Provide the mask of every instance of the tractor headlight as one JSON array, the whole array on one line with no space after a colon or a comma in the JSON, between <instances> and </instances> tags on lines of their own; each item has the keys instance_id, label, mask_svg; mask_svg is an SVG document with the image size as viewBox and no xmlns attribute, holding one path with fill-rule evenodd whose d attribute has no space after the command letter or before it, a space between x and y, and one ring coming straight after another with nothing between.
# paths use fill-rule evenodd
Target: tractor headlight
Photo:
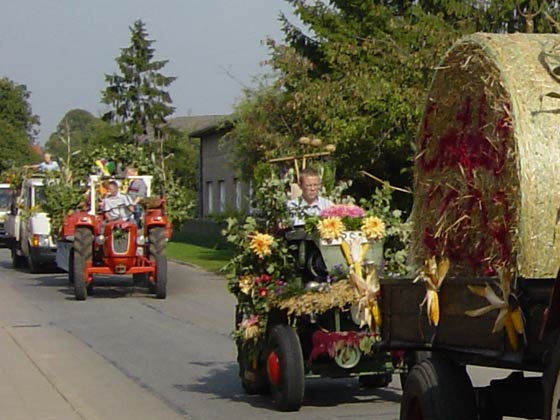
<instances>
[{"instance_id":1,"label":"tractor headlight","mask_svg":"<svg viewBox=\"0 0 560 420\"><path fill-rule=\"evenodd\" d=\"M105 236L101 234L101 235L96 236L95 241L98 245L102 245L105 241Z\"/></svg>"},{"instance_id":2,"label":"tractor headlight","mask_svg":"<svg viewBox=\"0 0 560 420\"><path fill-rule=\"evenodd\" d=\"M145 237L142 235L140 235L138 236L136 241L137 245L141 246L145 244L146 242Z\"/></svg>"},{"instance_id":3,"label":"tractor headlight","mask_svg":"<svg viewBox=\"0 0 560 420\"><path fill-rule=\"evenodd\" d=\"M46 235L36 234L32 236L32 240L31 242L33 247L48 247L49 245L49 235Z\"/></svg>"}]
</instances>

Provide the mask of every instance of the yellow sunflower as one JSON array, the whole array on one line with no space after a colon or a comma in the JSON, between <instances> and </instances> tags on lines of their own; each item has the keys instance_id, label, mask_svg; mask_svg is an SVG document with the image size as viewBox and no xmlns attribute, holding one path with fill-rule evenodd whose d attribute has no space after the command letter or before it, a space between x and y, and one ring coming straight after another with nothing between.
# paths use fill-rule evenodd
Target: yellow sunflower
<instances>
[{"instance_id":1,"label":"yellow sunflower","mask_svg":"<svg viewBox=\"0 0 560 420\"><path fill-rule=\"evenodd\" d=\"M274 242L274 238L271 235L263 233L257 233L251 235L250 249L260 258L264 258L266 256L271 254L271 246Z\"/></svg>"},{"instance_id":2,"label":"yellow sunflower","mask_svg":"<svg viewBox=\"0 0 560 420\"><path fill-rule=\"evenodd\" d=\"M385 235L385 225L383 221L379 218L374 216L371 216L364 219L362 223L361 230L364 235L369 239L376 240L382 239Z\"/></svg>"},{"instance_id":3,"label":"yellow sunflower","mask_svg":"<svg viewBox=\"0 0 560 420\"><path fill-rule=\"evenodd\" d=\"M343 223L341 219L337 217L328 217L319 221L317 227L320 234L321 238L326 239L338 239L342 234L345 228Z\"/></svg>"}]
</instances>

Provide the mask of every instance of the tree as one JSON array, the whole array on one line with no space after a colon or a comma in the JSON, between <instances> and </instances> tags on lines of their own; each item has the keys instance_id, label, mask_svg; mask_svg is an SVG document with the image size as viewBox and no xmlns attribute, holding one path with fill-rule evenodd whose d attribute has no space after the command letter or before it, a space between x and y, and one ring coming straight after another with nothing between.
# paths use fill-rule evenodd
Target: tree
<instances>
[{"instance_id":1,"label":"tree","mask_svg":"<svg viewBox=\"0 0 560 420\"><path fill-rule=\"evenodd\" d=\"M318 137L337 146L335 158L338 177L356 180L351 193L359 197L367 196L372 190L371 181L359 177L360 170L366 170L398 186L410 186L413 144L433 72L446 50L462 35L481 30L502 32L533 29L537 31L556 29L559 3L540 0L519 1L477 0L428 0L410 1L378 0L374 1L350 0L311 1L301 0L288 0L302 25L298 27L282 16L285 43L268 40L271 55L268 63L273 70L274 81L247 92L235 111L237 123L233 135L238 166L249 174L258 161L293 152L298 138L302 136Z\"/></svg>"},{"instance_id":2,"label":"tree","mask_svg":"<svg viewBox=\"0 0 560 420\"><path fill-rule=\"evenodd\" d=\"M66 162L68 151L67 139L70 139L70 146L72 151L84 150L101 146L108 146L120 138L118 127L112 126L108 123L94 116L87 111L79 109L75 109L66 113L59 123L55 132L50 135L45 145L45 149Z\"/></svg>"},{"instance_id":3,"label":"tree","mask_svg":"<svg viewBox=\"0 0 560 420\"><path fill-rule=\"evenodd\" d=\"M39 123L39 118L32 113L31 106L29 102L30 94L25 85L18 85L7 78L0 78L0 147L2 151L2 157L0 157L0 171L3 171L14 166L18 166L34 161L38 157L32 148L34 136L36 135L36 127Z\"/></svg>"},{"instance_id":4,"label":"tree","mask_svg":"<svg viewBox=\"0 0 560 420\"><path fill-rule=\"evenodd\" d=\"M112 109L103 116L103 120L121 124L127 140L137 145L146 140L146 137L152 129L156 138L160 137L161 129L166 122L166 118L172 114L174 109L171 105L172 101L169 93L165 90L176 78L162 75L159 71L167 64L168 60L154 61L155 49L151 47L154 41L149 39L143 22L138 19L130 29L131 33L131 45L121 50L121 54L116 60L120 70L121 74L106 75L107 88L103 91L102 102L111 106Z\"/></svg>"}]
</instances>

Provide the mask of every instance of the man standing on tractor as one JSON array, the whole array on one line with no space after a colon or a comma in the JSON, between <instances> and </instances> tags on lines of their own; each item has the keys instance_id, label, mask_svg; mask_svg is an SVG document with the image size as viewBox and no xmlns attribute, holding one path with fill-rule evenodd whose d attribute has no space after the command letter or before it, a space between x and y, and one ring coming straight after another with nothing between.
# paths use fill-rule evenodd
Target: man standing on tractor
<instances>
[{"instance_id":1,"label":"man standing on tractor","mask_svg":"<svg viewBox=\"0 0 560 420\"><path fill-rule=\"evenodd\" d=\"M305 225L305 215L312 216L319 215L321 211L333 205L333 202L328 199L321 197L319 194L321 187L321 180L319 174L315 169L309 168L300 171L299 181L299 185L302 191L301 196L293 200L289 200L287 204L291 222L294 227Z\"/></svg>"},{"instance_id":2,"label":"man standing on tractor","mask_svg":"<svg viewBox=\"0 0 560 420\"><path fill-rule=\"evenodd\" d=\"M113 180L109 182L108 189L108 195L103 200L103 210L106 219L110 221L117 220L127 220L129 216L134 210L131 199L125 194L119 193L119 186L117 181Z\"/></svg>"}]
</instances>

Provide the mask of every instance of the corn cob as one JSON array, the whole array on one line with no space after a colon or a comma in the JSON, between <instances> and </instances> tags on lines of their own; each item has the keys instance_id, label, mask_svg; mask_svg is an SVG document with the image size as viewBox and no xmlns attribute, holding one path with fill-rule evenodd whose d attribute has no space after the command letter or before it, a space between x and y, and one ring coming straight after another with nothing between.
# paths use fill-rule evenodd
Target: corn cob
<instances>
[{"instance_id":1,"label":"corn cob","mask_svg":"<svg viewBox=\"0 0 560 420\"><path fill-rule=\"evenodd\" d=\"M505 328L508 339L513 351L517 351L518 347L518 337L510 314L509 312L506 316L505 321Z\"/></svg>"},{"instance_id":2,"label":"corn cob","mask_svg":"<svg viewBox=\"0 0 560 420\"><path fill-rule=\"evenodd\" d=\"M440 317L439 299L437 291L432 290L427 290L428 298L428 303L427 307L429 320L432 325L438 326Z\"/></svg>"},{"instance_id":3,"label":"corn cob","mask_svg":"<svg viewBox=\"0 0 560 420\"><path fill-rule=\"evenodd\" d=\"M515 330L518 334L523 334L524 330L524 324L522 314L520 308L517 308L509 312L509 314L511 318L512 324Z\"/></svg>"},{"instance_id":4,"label":"corn cob","mask_svg":"<svg viewBox=\"0 0 560 420\"><path fill-rule=\"evenodd\" d=\"M377 327L380 327L382 322L381 314L379 306L377 303L378 302L374 302L370 304L370 309Z\"/></svg>"},{"instance_id":5,"label":"corn cob","mask_svg":"<svg viewBox=\"0 0 560 420\"><path fill-rule=\"evenodd\" d=\"M351 256L349 244L345 241L342 241L340 246L344 257L349 267L352 265L352 258Z\"/></svg>"},{"instance_id":6,"label":"corn cob","mask_svg":"<svg viewBox=\"0 0 560 420\"><path fill-rule=\"evenodd\" d=\"M367 243L362 244L362 250L361 257L360 261L364 261L366 253L367 253L369 247L369 243L365 242Z\"/></svg>"}]
</instances>

